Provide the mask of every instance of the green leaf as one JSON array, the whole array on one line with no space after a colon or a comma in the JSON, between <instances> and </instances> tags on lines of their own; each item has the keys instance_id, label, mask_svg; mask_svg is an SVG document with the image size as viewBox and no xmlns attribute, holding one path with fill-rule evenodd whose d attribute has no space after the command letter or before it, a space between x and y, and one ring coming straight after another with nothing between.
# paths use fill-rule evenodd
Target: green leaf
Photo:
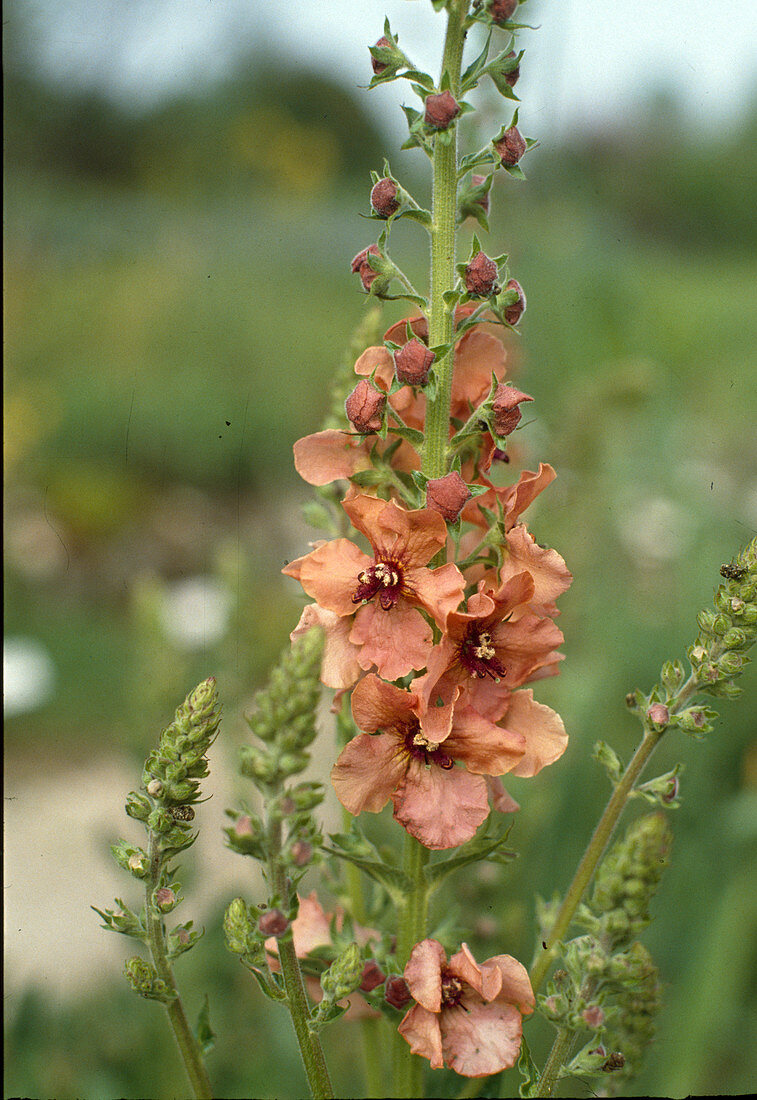
<instances>
[{"instance_id":1,"label":"green leaf","mask_svg":"<svg viewBox=\"0 0 757 1100\"><path fill-rule=\"evenodd\" d=\"M521 1050L518 1062L518 1069L521 1075L522 1079L519 1089L519 1096L524 1099L537 1096L537 1088L540 1074L532 1058L525 1036L523 1036L521 1042Z\"/></svg>"},{"instance_id":2,"label":"green leaf","mask_svg":"<svg viewBox=\"0 0 757 1100\"><path fill-rule=\"evenodd\" d=\"M202 1054L205 1055L214 1048L216 1036L210 1024L209 1015L209 999L206 993L199 1015L195 1034Z\"/></svg>"},{"instance_id":3,"label":"green leaf","mask_svg":"<svg viewBox=\"0 0 757 1100\"><path fill-rule=\"evenodd\" d=\"M431 890L435 890L451 873L469 864L485 860L505 864L517 858L517 852L503 847L512 826L506 826L504 831L494 836L488 835L488 823L483 833L476 836L458 850L456 855L426 866L425 875Z\"/></svg>"},{"instance_id":4,"label":"green leaf","mask_svg":"<svg viewBox=\"0 0 757 1100\"><path fill-rule=\"evenodd\" d=\"M491 37L491 28L486 37L484 47L481 52L468 67L463 74L461 81L461 86L460 90L463 95L469 90L477 85L478 77L484 69L489 50Z\"/></svg>"},{"instance_id":5,"label":"green leaf","mask_svg":"<svg viewBox=\"0 0 757 1100\"><path fill-rule=\"evenodd\" d=\"M412 884L408 876L398 868L394 867L382 860L377 850L353 823L351 834L334 834L329 837L337 847L330 848L324 845L323 851L353 864L383 886L396 905L403 904L407 895L412 889Z\"/></svg>"}]
</instances>

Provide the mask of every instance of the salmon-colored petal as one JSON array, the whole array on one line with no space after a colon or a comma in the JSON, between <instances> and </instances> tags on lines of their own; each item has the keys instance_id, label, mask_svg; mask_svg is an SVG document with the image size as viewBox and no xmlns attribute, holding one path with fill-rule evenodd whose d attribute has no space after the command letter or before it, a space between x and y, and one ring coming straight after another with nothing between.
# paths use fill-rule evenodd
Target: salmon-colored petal
<instances>
[{"instance_id":1,"label":"salmon-colored petal","mask_svg":"<svg viewBox=\"0 0 757 1100\"><path fill-rule=\"evenodd\" d=\"M486 780L488 792L492 809L502 813L511 813L516 812L520 809L520 805L511 797L504 787L500 778L486 776Z\"/></svg>"},{"instance_id":2,"label":"salmon-colored petal","mask_svg":"<svg viewBox=\"0 0 757 1100\"><path fill-rule=\"evenodd\" d=\"M451 393L451 415L467 419L469 412L469 404L475 407L489 394L493 371L500 381L504 376L506 355L501 341L486 333L473 329L466 333L458 343L455 350L454 369Z\"/></svg>"},{"instance_id":3,"label":"salmon-colored petal","mask_svg":"<svg viewBox=\"0 0 757 1100\"><path fill-rule=\"evenodd\" d=\"M442 1047L444 1060L449 1067L459 1074L471 1077L487 1076L514 1065L519 1056L522 1036L522 1017L516 1008L509 1004L497 1002L486 1003L472 993L457 1006L444 1009L441 1014Z\"/></svg>"},{"instance_id":4,"label":"salmon-colored petal","mask_svg":"<svg viewBox=\"0 0 757 1100\"><path fill-rule=\"evenodd\" d=\"M322 486L338 479L348 479L358 471L370 468L371 464L370 454L371 444L365 437L347 432L329 429L299 439L294 445L294 465L300 476L311 485Z\"/></svg>"},{"instance_id":5,"label":"salmon-colored petal","mask_svg":"<svg viewBox=\"0 0 757 1100\"><path fill-rule=\"evenodd\" d=\"M358 610L349 638L352 643L361 647L358 658L362 668L369 670L375 665L380 675L388 680L395 680L425 666L432 644L432 629L417 609L400 599L394 607L387 611L375 603L366 604Z\"/></svg>"},{"instance_id":6,"label":"salmon-colored petal","mask_svg":"<svg viewBox=\"0 0 757 1100\"><path fill-rule=\"evenodd\" d=\"M501 976L500 987L496 999L506 1001L517 1007L521 1015L529 1015L534 1011L535 999L527 969L517 960L511 956L503 954L491 958L482 964L482 971L496 968Z\"/></svg>"},{"instance_id":7,"label":"salmon-colored petal","mask_svg":"<svg viewBox=\"0 0 757 1100\"><path fill-rule=\"evenodd\" d=\"M361 376L369 376L375 371L375 380L379 387L386 392L391 386L394 375L394 365L392 355L384 346L369 346L360 356L357 360L354 367L355 373Z\"/></svg>"},{"instance_id":8,"label":"salmon-colored petal","mask_svg":"<svg viewBox=\"0 0 757 1100\"><path fill-rule=\"evenodd\" d=\"M404 976L412 995L417 1002L430 1012L439 1012L441 1008L442 982L442 970L446 962L446 954L441 943L433 939L425 939L414 946L404 972Z\"/></svg>"},{"instance_id":9,"label":"salmon-colored petal","mask_svg":"<svg viewBox=\"0 0 757 1100\"><path fill-rule=\"evenodd\" d=\"M517 524L508 532L501 575L503 581L522 570L527 570L534 579L534 592L531 601L531 609L538 614L551 614L555 612L554 601L565 592L572 582L573 578L564 561L557 551L539 546L524 524Z\"/></svg>"},{"instance_id":10,"label":"salmon-colored petal","mask_svg":"<svg viewBox=\"0 0 757 1100\"><path fill-rule=\"evenodd\" d=\"M471 838L489 813L486 785L482 777L458 768L444 769L434 763L428 766L411 759L406 775L392 796L395 819L414 837L429 849L444 849L459 846Z\"/></svg>"},{"instance_id":11,"label":"salmon-colored petal","mask_svg":"<svg viewBox=\"0 0 757 1100\"><path fill-rule=\"evenodd\" d=\"M512 694L508 710L503 720L509 730L523 734L526 744L524 756L512 771L513 776L530 777L535 775L544 767L552 763L561 757L567 747L568 739L562 720L558 714L550 708L534 700L532 691L528 688Z\"/></svg>"},{"instance_id":12,"label":"salmon-colored petal","mask_svg":"<svg viewBox=\"0 0 757 1100\"><path fill-rule=\"evenodd\" d=\"M458 703L454 712L451 732L444 742L444 752L454 759L464 763L468 770L474 773L488 775L499 775L512 771L522 759L526 748L526 739L522 734L509 729L503 729L480 715L469 706L462 706Z\"/></svg>"},{"instance_id":13,"label":"salmon-colored petal","mask_svg":"<svg viewBox=\"0 0 757 1100\"><path fill-rule=\"evenodd\" d=\"M462 943L460 951L451 956L448 965L448 972L456 976L466 983L480 996L485 1000L492 1000L498 991L500 982L496 986L493 991L489 990L485 993L483 988L484 984L483 979L484 975L483 968L476 961L466 943Z\"/></svg>"},{"instance_id":14,"label":"salmon-colored petal","mask_svg":"<svg viewBox=\"0 0 757 1100\"><path fill-rule=\"evenodd\" d=\"M323 543L309 554L290 562L281 572L298 580L305 591L323 607L340 615L353 615L357 606L351 599L358 586L357 575L372 564L372 560L353 543L343 538Z\"/></svg>"},{"instance_id":15,"label":"salmon-colored petal","mask_svg":"<svg viewBox=\"0 0 757 1100\"><path fill-rule=\"evenodd\" d=\"M353 526L364 535L375 549L378 530L378 517L387 505L387 501L361 492L357 492L347 496L342 503L342 507L347 514Z\"/></svg>"},{"instance_id":16,"label":"salmon-colored petal","mask_svg":"<svg viewBox=\"0 0 757 1100\"><path fill-rule=\"evenodd\" d=\"M418 602L429 612L440 627L444 628L448 616L458 608L463 598L465 586L465 579L455 564L449 563L434 569L417 569L406 575L406 585L411 590L412 598Z\"/></svg>"},{"instance_id":17,"label":"salmon-colored petal","mask_svg":"<svg viewBox=\"0 0 757 1100\"><path fill-rule=\"evenodd\" d=\"M548 485L555 479L556 475L555 469L548 464L540 464L537 472L526 471L522 472L517 483L501 495L505 509L505 527L507 531L516 524L519 516Z\"/></svg>"},{"instance_id":18,"label":"salmon-colored petal","mask_svg":"<svg viewBox=\"0 0 757 1100\"><path fill-rule=\"evenodd\" d=\"M351 618L341 616L316 604L310 604L304 608L298 624L290 634L292 643L314 626L324 629L324 646L320 678L326 686L341 690L348 688L358 680L362 673L357 657L359 649L349 641L349 633L352 627Z\"/></svg>"},{"instance_id":19,"label":"salmon-colored petal","mask_svg":"<svg viewBox=\"0 0 757 1100\"><path fill-rule=\"evenodd\" d=\"M340 802L351 814L356 815L362 811L379 812L385 804L403 777L407 766L407 762L397 737L391 734L376 735L360 734L348 743L340 754L331 772L331 780Z\"/></svg>"},{"instance_id":20,"label":"salmon-colored petal","mask_svg":"<svg viewBox=\"0 0 757 1100\"><path fill-rule=\"evenodd\" d=\"M538 669L555 663L563 658L555 651L564 639L561 631L550 618L543 618L527 613L516 619L499 623L490 629L492 644L496 649L497 656L507 670L502 682L508 689L514 689L526 681Z\"/></svg>"},{"instance_id":21,"label":"salmon-colored petal","mask_svg":"<svg viewBox=\"0 0 757 1100\"><path fill-rule=\"evenodd\" d=\"M378 516L378 545L402 564L406 571L426 565L445 544L447 536L446 526L440 514L431 508L408 510L391 501L385 503L385 508Z\"/></svg>"},{"instance_id":22,"label":"salmon-colored petal","mask_svg":"<svg viewBox=\"0 0 757 1100\"><path fill-rule=\"evenodd\" d=\"M402 730L415 719L415 708L417 704L417 697L395 685L384 681L374 674L368 674L356 687L351 700L353 717L359 729L370 733L379 731Z\"/></svg>"},{"instance_id":23,"label":"salmon-colored petal","mask_svg":"<svg viewBox=\"0 0 757 1100\"><path fill-rule=\"evenodd\" d=\"M439 1022L439 1016L417 1004L410 1009L398 1026L398 1032L407 1040L413 1053L429 1059L431 1069L439 1069L443 1067L442 1043Z\"/></svg>"}]
</instances>

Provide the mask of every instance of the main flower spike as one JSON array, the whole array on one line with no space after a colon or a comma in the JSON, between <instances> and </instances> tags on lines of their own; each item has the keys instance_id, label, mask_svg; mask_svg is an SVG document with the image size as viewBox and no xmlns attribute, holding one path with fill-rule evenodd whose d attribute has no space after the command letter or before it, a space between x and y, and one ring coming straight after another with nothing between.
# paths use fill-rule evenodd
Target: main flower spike
<instances>
[{"instance_id":1,"label":"main flower spike","mask_svg":"<svg viewBox=\"0 0 757 1100\"><path fill-rule=\"evenodd\" d=\"M534 994L525 968L512 955L497 955L478 965L466 944L448 960L442 945L436 940L426 939L414 947L404 972L405 979L416 1002L400 1023L398 1030L410 1045L412 1052L428 1059L433 1070L446 1065L461 1075L472 1077L489 1076L514 1065L520 1053L523 1016L530 1015L534 1008Z\"/></svg>"}]
</instances>

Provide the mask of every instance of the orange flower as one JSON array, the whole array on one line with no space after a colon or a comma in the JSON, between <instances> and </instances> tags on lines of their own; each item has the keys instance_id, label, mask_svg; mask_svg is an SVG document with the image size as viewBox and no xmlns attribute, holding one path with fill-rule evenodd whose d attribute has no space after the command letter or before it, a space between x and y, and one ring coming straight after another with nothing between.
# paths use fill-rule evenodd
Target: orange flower
<instances>
[{"instance_id":1,"label":"orange flower","mask_svg":"<svg viewBox=\"0 0 757 1100\"><path fill-rule=\"evenodd\" d=\"M464 591L464 579L455 565L447 564L433 570L426 565L445 544L447 532L442 517L431 509L406 510L394 502L356 493L342 503L354 527L368 539L373 553L370 557L351 541L343 538L320 544L313 552L290 563L281 571L299 580L305 590L321 607L341 617L355 616L347 641L358 647L357 660L363 670L376 666L380 675L391 681L425 666L432 643L432 630L418 608L425 610L442 628L449 613L459 605Z\"/></svg>"},{"instance_id":2,"label":"orange flower","mask_svg":"<svg viewBox=\"0 0 757 1100\"><path fill-rule=\"evenodd\" d=\"M527 970L510 955L497 955L478 965L466 944L448 960L442 945L436 940L426 939L414 947L404 972L405 979L416 1002L401 1021L398 1030L410 1045L412 1052L428 1059L433 1070L446 1065L459 1074L471 1077L487 1076L513 1066L519 1055L522 1036L522 1017L533 1012L535 1001Z\"/></svg>"}]
</instances>

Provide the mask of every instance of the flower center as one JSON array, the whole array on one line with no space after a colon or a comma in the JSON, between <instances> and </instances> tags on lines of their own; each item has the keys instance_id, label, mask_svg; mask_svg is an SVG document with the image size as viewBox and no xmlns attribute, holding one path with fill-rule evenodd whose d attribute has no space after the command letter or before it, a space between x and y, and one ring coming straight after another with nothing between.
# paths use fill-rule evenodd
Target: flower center
<instances>
[{"instance_id":1,"label":"flower center","mask_svg":"<svg viewBox=\"0 0 757 1100\"><path fill-rule=\"evenodd\" d=\"M442 974L441 990L442 998L442 1007L453 1007L458 1005L462 999L463 991L463 983L459 978L446 972Z\"/></svg>"},{"instance_id":2,"label":"flower center","mask_svg":"<svg viewBox=\"0 0 757 1100\"><path fill-rule=\"evenodd\" d=\"M378 595L379 603L384 610L389 610L394 606L401 593L403 580L402 570L398 563L391 561L377 561L369 568L360 572L357 577L358 585L352 597L353 603L366 603Z\"/></svg>"},{"instance_id":3,"label":"flower center","mask_svg":"<svg viewBox=\"0 0 757 1100\"><path fill-rule=\"evenodd\" d=\"M478 630L471 624L459 649L459 658L460 662L472 678L482 678L487 676L494 680L498 681L506 675L506 668L497 657L495 648L492 643L491 635L487 632Z\"/></svg>"},{"instance_id":4,"label":"flower center","mask_svg":"<svg viewBox=\"0 0 757 1100\"><path fill-rule=\"evenodd\" d=\"M454 760L440 749L439 744L428 740L422 733L417 722L410 726L404 731L405 747L409 755L428 765L433 763L446 770L454 768Z\"/></svg>"}]
</instances>

